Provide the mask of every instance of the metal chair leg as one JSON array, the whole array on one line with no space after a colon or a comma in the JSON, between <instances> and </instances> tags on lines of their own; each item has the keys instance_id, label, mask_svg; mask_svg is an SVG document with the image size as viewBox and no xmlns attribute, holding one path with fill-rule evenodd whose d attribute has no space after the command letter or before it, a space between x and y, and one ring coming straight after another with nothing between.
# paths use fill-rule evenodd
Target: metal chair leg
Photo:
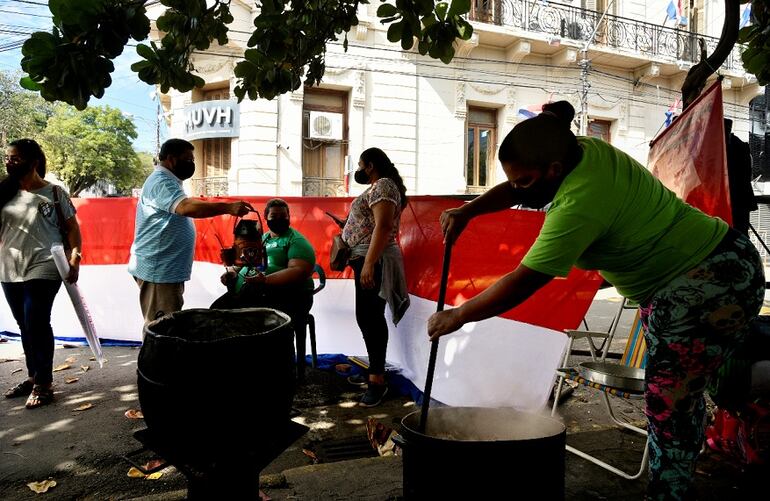
<instances>
[{"instance_id":1,"label":"metal chair leg","mask_svg":"<svg viewBox=\"0 0 770 501\"><path fill-rule=\"evenodd\" d=\"M316 340L315 321L313 315L309 313L307 322L310 340L311 345L312 363L312 367L315 368L317 367L317 355Z\"/></svg>"}]
</instances>

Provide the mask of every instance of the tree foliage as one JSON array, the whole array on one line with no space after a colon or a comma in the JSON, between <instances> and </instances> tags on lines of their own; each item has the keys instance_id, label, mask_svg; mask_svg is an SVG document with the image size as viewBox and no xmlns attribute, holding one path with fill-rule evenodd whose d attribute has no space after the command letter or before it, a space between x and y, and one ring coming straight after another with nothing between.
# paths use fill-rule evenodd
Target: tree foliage
<instances>
[{"instance_id":1,"label":"tree foliage","mask_svg":"<svg viewBox=\"0 0 770 501\"><path fill-rule=\"evenodd\" d=\"M23 138L36 138L45 127L49 116L53 113L53 105L45 101L38 95L20 88L18 85L19 73L0 72L0 149L4 150L6 144L13 140ZM0 155L4 155L4 151L0 151Z\"/></svg>"},{"instance_id":2,"label":"tree foliage","mask_svg":"<svg viewBox=\"0 0 770 501\"><path fill-rule=\"evenodd\" d=\"M739 33L739 42L746 44L747 48L742 52L742 61L746 71L755 75L760 85L770 84L770 0L752 0L752 24L741 29Z\"/></svg>"},{"instance_id":3,"label":"tree foliage","mask_svg":"<svg viewBox=\"0 0 770 501\"><path fill-rule=\"evenodd\" d=\"M41 138L41 142L47 157L49 170L53 172L67 187L72 196L77 196L80 192L101 182L113 184L119 192L124 193L141 184L147 172L147 167L133 149L132 142L137 136L136 129L132 121L116 109L108 107L91 107L83 111L77 111L71 107L61 104L55 107L53 116L49 120Z\"/></svg>"},{"instance_id":4,"label":"tree foliage","mask_svg":"<svg viewBox=\"0 0 770 501\"><path fill-rule=\"evenodd\" d=\"M111 83L112 60L119 55L129 40L144 41L151 27L144 7L147 0L49 0L54 26L51 33L36 32L24 43L22 67L28 74L21 82L25 88L38 91L49 101L64 101L84 110L91 96L100 97ZM319 83L325 73L326 44L341 38L347 50L347 30L358 24L357 7L369 0L260 0L255 2L259 10L243 58L234 69L238 80L235 93L239 99L272 98L300 87ZM131 67L147 84L158 85L164 93L172 88L185 92L205 84L196 73L191 58L196 51L206 51L214 42L224 46L228 41L228 23L233 21L229 0L159 0L166 10L155 22L163 36L159 43L139 44L136 50L142 59ZM453 57L455 39L468 40L474 31L463 16L470 10L471 0L452 0L435 2L431 0L381 0L377 13L382 23L389 25L387 38L408 51L416 42L419 53L449 63Z\"/></svg>"}]
</instances>

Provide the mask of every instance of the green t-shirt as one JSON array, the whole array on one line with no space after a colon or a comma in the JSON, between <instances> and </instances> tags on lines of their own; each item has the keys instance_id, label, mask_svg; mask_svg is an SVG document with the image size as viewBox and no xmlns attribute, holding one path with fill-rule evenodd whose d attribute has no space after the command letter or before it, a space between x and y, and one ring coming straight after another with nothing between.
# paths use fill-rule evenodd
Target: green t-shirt
<instances>
[{"instance_id":1,"label":"green t-shirt","mask_svg":"<svg viewBox=\"0 0 770 501\"><path fill-rule=\"evenodd\" d=\"M728 225L720 219L709 216L685 203L630 156L596 138L580 137L578 141L583 150L582 160L564 180L546 214L545 222L537 239L522 261L525 267L553 276L567 276L572 265L582 269L596 270L624 296L635 301L643 301L672 279L694 267L714 249L728 230Z\"/></svg>"},{"instance_id":2,"label":"green t-shirt","mask_svg":"<svg viewBox=\"0 0 770 501\"><path fill-rule=\"evenodd\" d=\"M303 235L291 227L287 232L279 236L273 238L269 232L264 233L262 239L266 249L268 261L267 268L264 273L268 275L287 268L290 259L301 259L315 266L316 261L314 249ZM238 274L235 290L239 292L245 281L245 276L253 276L257 271L249 267L243 267ZM314 281L309 277L303 285L306 290L314 290Z\"/></svg>"}]
</instances>

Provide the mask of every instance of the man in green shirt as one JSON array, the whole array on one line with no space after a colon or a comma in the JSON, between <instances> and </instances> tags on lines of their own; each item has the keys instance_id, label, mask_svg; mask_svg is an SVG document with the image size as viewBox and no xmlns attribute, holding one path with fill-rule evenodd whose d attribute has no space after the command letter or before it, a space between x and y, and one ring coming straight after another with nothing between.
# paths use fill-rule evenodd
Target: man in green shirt
<instances>
[{"instance_id":1,"label":"man in green shirt","mask_svg":"<svg viewBox=\"0 0 770 501\"><path fill-rule=\"evenodd\" d=\"M445 238L451 244L473 217L520 204L539 209L549 205L541 232L519 266L480 294L459 306L430 316L427 333L434 340L459 329L463 324L496 316L522 303L556 276L567 276L572 266L599 271L622 295L639 302L648 350L645 384L646 415L648 419L650 478L645 499L653 500L693 499L692 477L704 436L704 390L720 366L745 342L749 322L757 315L764 299L764 273L761 258L749 240L719 219L711 217L684 203L631 157L598 139L576 138L570 129L575 110L565 101L544 105L544 113L517 125L500 146L499 157L508 180L463 207L446 211L440 216Z\"/></svg>"},{"instance_id":2,"label":"man in green shirt","mask_svg":"<svg viewBox=\"0 0 770 501\"><path fill-rule=\"evenodd\" d=\"M306 238L298 231L290 227L290 217L289 206L284 200L276 198L268 201L265 206L264 215L269 230L261 236L267 255L267 269L261 271L252 266L234 267L229 269L221 276L222 283L228 286L228 292L216 300L210 307L216 309L229 309L251 307L270 307L284 312L291 317L297 339L298 354L303 360L298 360L299 376L303 376L305 336L308 314L312 306L314 285L312 275L316 260L314 250Z\"/></svg>"}]
</instances>

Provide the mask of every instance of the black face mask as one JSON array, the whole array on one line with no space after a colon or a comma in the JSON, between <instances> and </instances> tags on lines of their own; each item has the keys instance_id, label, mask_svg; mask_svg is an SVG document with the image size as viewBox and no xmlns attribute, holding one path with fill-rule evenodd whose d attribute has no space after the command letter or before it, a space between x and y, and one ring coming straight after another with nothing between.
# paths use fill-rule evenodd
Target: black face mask
<instances>
[{"instance_id":1,"label":"black face mask","mask_svg":"<svg viewBox=\"0 0 770 501\"><path fill-rule=\"evenodd\" d=\"M192 177L195 171L195 163L192 161L179 159L176 163L174 169L174 173L180 180L184 180L188 179Z\"/></svg>"},{"instance_id":2,"label":"black face mask","mask_svg":"<svg viewBox=\"0 0 770 501\"><path fill-rule=\"evenodd\" d=\"M535 182L528 188L517 190L517 198L521 204L529 208L536 209L541 209L552 202L561 183L559 182L551 182L541 178Z\"/></svg>"},{"instance_id":3,"label":"black face mask","mask_svg":"<svg viewBox=\"0 0 770 501\"><path fill-rule=\"evenodd\" d=\"M370 184L370 178L368 174L363 169L361 170L356 170L354 174L354 179L357 183L362 184Z\"/></svg>"},{"instance_id":4,"label":"black face mask","mask_svg":"<svg viewBox=\"0 0 770 501\"><path fill-rule=\"evenodd\" d=\"M286 232L289 228L290 224L288 219L282 218L275 219L268 219L267 224L268 228L274 233L278 235L281 235Z\"/></svg>"},{"instance_id":5,"label":"black face mask","mask_svg":"<svg viewBox=\"0 0 770 501\"><path fill-rule=\"evenodd\" d=\"M19 162L14 164L6 164L6 169L9 177L18 181L28 174L31 169L31 162Z\"/></svg>"}]
</instances>

